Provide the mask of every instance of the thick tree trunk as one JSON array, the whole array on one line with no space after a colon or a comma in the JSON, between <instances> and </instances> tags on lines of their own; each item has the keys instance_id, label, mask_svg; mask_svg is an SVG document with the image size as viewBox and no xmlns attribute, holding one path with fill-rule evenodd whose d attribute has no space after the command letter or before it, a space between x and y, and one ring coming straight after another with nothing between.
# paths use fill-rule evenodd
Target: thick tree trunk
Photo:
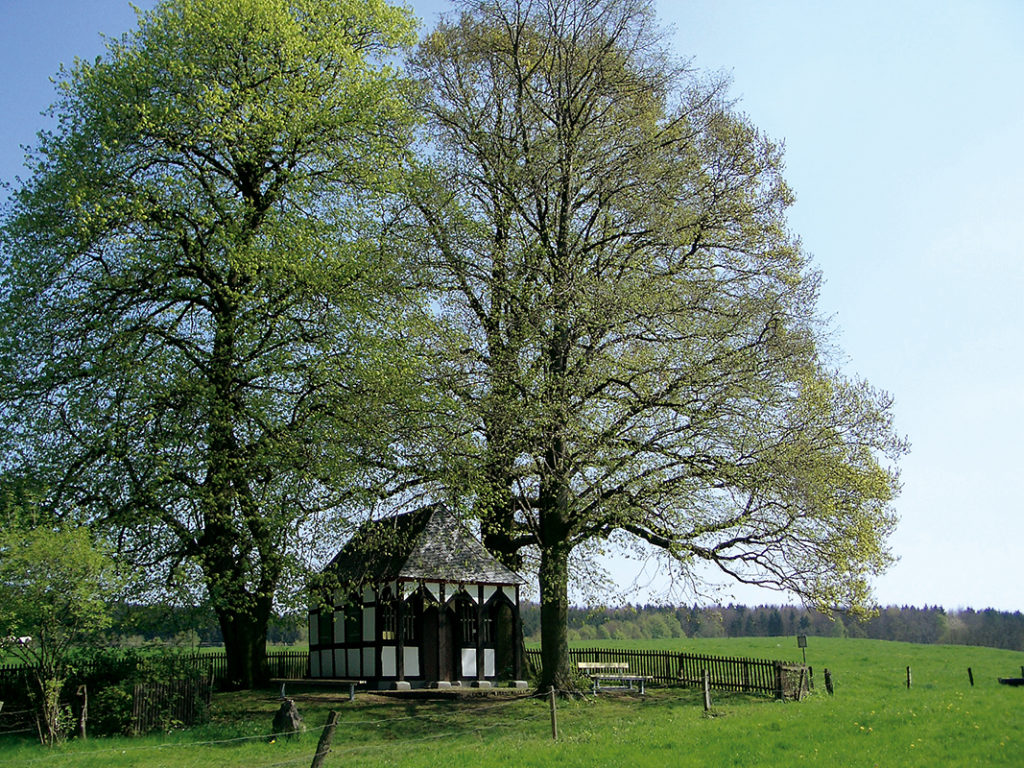
<instances>
[{"instance_id":1,"label":"thick tree trunk","mask_svg":"<svg viewBox=\"0 0 1024 768\"><path fill-rule=\"evenodd\" d=\"M567 590L569 545L563 542L542 548L539 575L541 606L541 631L542 647L541 652L542 666L539 690L545 692L552 687L559 691L572 691L575 687L569 664L568 641L567 637L569 607Z\"/></svg>"},{"instance_id":2,"label":"thick tree trunk","mask_svg":"<svg viewBox=\"0 0 1024 768\"><path fill-rule=\"evenodd\" d=\"M266 682L265 666L268 625L270 611L268 601L256 600L255 610L245 611L232 606L216 609L223 637L227 662L227 684L230 689L249 689Z\"/></svg>"}]
</instances>

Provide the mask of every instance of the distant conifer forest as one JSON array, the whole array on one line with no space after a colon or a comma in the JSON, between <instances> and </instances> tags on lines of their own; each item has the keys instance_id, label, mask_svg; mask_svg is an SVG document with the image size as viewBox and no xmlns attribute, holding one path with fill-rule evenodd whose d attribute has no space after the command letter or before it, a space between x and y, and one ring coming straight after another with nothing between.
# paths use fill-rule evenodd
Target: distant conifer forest
<instances>
[{"instance_id":1,"label":"distant conifer forest","mask_svg":"<svg viewBox=\"0 0 1024 768\"><path fill-rule=\"evenodd\" d=\"M835 637L854 637L929 644L977 645L1010 650L1024 650L1024 613L993 610L958 609L951 611L938 607L887 606L870 619L861 620L836 612L830 617L818 611L797 606L760 605L753 607L729 604L725 606L636 605L610 608L572 608L569 617L569 641L576 644L605 639L621 640L696 637L764 637L801 635ZM523 618L527 642L539 639L539 609L532 605L524 609Z\"/></svg>"},{"instance_id":2,"label":"distant conifer forest","mask_svg":"<svg viewBox=\"0 0 1024 768\"><path fill-rule=\"evenodd\" d=\"M579 644L601 640L641 640L698 637L752 637L795 636L854 637L929 644L977 645L1024 652L1024 613L968 608L947 611L941 607L888 606L880 609L874 617L863 621L837 612L830 617L818 611L797 606L745 605L681 606L647 604L595 608L573 607L569 614L569 642ZM220 645L220 630L212 610L176 608L164 605L144 606L123 606L111 634L114 642L131 644L160 641L189 645ZM272 620L268 640L275 645L302 644L308 641L305 614L295 612ZM527 644L538 644L540 639L540 612L538 604L525 603L521 612Z\"/></svg>"}]
</instances>

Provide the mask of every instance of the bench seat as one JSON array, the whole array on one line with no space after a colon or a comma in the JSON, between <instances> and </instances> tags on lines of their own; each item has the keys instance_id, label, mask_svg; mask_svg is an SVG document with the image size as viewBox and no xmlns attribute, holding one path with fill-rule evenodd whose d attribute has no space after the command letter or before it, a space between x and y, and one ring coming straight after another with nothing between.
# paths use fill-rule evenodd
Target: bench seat
<instances>
[{"instance_id":1,"label":"bench seat","mask_svg":"<svg viewBox=\"0 0 1024 768\"><path fill-rule=\"evenodd\" d=\"M286 699L286 686L299 684L332 687L337 686L348 687L349 691L349 701L354 701L355 697L355 689L357 685L366 685L366 680L331 678L271 678L270 682L276 684L280 684L280 699Z\"/></svg>"}]
</instances>

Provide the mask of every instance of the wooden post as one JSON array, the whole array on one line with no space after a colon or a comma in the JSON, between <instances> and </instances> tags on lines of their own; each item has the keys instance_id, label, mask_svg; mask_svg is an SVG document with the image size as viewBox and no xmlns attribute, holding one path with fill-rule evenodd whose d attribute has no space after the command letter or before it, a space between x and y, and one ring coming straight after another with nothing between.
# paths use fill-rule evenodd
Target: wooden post
<instances>
[{"instance_id":1,"label":"wooden post","mask_svg":"<svg viewBox=\"0 0 1024 768\"><path fill-rule=\"evenodd\" d=\"M826 690L829 695L834 695L834 691L832 678L830 670L828 668L824 668L824 678L825 686Z\"/></svg>"},{"instance_id":2,"label":"wooden post","mask_svg":"<svg viewBox=\"0 0 1024 768\"><path fill-rule=\"evenodd\" d=\"M476 624L476 675L478 683L484 681L485 677L484 622L484 587L482 583L477 585Z\"/></svg>"},{"instance_id":3,"label":"wooden post","mask_svg":"<svg viewBox=\"0 0 1024 768\"><path fill-rule=\"evenodd\" d=\"M557 721L556 696L555 688L552 686L549 692L550 712L552 735L553 740L557 741L558 736Z\"/></svg>"},{"instance_id":4,"label":"wooden post","mask_svg":"<svg viewBox=\"0 0 1024 768\"><path fill-rule=\"evenodd\" d=\"M438 681L451 681L451 663L450 658L454 652L448 645L448 619L446 583L442 582L439 586L439 598L437 632L435 655L437 659Z\"/></svg>"},{"instance_id":5,"label":"wooden post","mask_svg":"<svg viewBox=\"0 0 1024 768\"><path fill-rule=\"evenodd\" d=\"M399 682L405 681L405 609L403 583L397 580L393 596L394 602L394 613L396 624L395 629L396 677Z\"/></svg>"},{"instance_id":6,"label":"wooden post","mask_svg":"<svg viewBox=\"0 0 1024 768\"><path fill-rule=\"evenodd\" d=\"M311 768L321 768L330 749L339 716L337 711L330 711L326 725L322 732L311 764Z\"/></svg>"},{"instance_id":7,"label":"wooden post","mask_svg":"<svg viewBox=\"0 0 1024 768\"><path fill-rule=\"evenodd\" d=\"M513 613L514 639L513 652L513 679L518 681L523 679L523 654L524 646L520 605L520 585L515 585L515 603Z\"/></svg>"},{"instance_id":8,"label":"wooden post","mask_svg":"<svg viewBox=\"0 0 1024 768\"><path fill-rule=\"evenodd\" d=\"M702 669L703 685L703 690L704 708L705 712L710 711L712 706L710 691L710 677L707 668Z\"/></svg>"},{"instance_id":9,"label":"wooden post","mask_svg":"<svg viewBox=\"0 0 1024 768\"><path fill-rule=\"evenodd\" d=\"M968 670L967 668L970 684L972 688L974 685L974 678L972 668L968 667Z\"/></svg>"},{"instance_id":10,"label":"wooden post","mask_svg":"<svg viewBox=\"0 0 1024 768\"><path fill-rule=\"evenodd\" d=\"M907 665L906 670L906 685L909 690L912 686L912 676L911 667Z\"/></svg>"}]
</instances>

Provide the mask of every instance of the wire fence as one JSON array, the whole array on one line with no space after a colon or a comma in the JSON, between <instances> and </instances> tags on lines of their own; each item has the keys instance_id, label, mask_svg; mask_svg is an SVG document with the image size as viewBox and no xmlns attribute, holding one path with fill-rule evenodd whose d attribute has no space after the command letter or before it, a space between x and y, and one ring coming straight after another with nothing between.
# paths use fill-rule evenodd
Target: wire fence
<instances>
[{"instance_id":1,"label":"wire fence","mask_svg":"<svg viewBox=\"0 0 1024 768\"><path fill-rule=\"evenodd\" d=\"M322 736L325 729L330 728L349 732L349 738L339 747L331 747L328 766L339 766L358 754L386 749L393 750L444 740L450 740L501 729L514 729L520 731L529 724L547 720L550 711L545 707L522 713L522 703L529 700L548 699L547 693L503 697L485 705L489 721L474 726L454 721L450 710L409 714L400 716L352 719L305 728L302 754L284 759L273 758L271 762L248 761L249 768L282 768L295 765L309 765L313 755L309 737ZM122 743L106 748L91 743L87 753L94 760L106 754L119 755L155 752L165 755L181 768L189 768L209 765L208 748L242 745L248 742L272 743L285 740L291 733L270 731L238 737L174 742L159 744L126 745ZM425 723L430 729L430 733L419 735L390 734L386 740L374 739L365 743L352 743L352 733L362 730L372 731L398 724L412 724ZM59 753L44 750L36 757L22 759L20 766L45 765L60 768L74 766L81 756L73 752ZM515 705L520 710L503 718L501 711ZM480 704L476 703L466 714L480 714Z\"/></svg>"}]
</instances>

